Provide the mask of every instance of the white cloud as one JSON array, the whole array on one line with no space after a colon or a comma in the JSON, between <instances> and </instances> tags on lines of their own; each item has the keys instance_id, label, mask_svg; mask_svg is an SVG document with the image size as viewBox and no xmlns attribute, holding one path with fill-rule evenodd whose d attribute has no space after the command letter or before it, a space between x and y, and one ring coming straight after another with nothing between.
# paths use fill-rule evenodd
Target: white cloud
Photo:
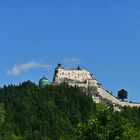
<instances>
[{"instance_id":1,"label":"white cloud","mask_svg":"<svg viewBox=\"0 0 140 140\"><path fill-rule=\"evenodd\" d=\"M80 60L76 58L66 58L62 60L61 63L64 68L68 68L67 69L76 67L80 64Z\"/></svg>"},{"instance_id":2,"label":"white cloud","mask_svg":"<svg viewBox=\"0 0 140 140\"><path fill-rule=\"evenodd\" d=\"M40 68L43 69L48 69L46 70L51 69L51 66L46 64L42 64L39 62L34 61L30 61L26 63L21 65L16 65L11 69L7 71L7 75L11 75L16 76L20 75L22 73L30 71L32 69Z\"/></svg>"}]
</instances>

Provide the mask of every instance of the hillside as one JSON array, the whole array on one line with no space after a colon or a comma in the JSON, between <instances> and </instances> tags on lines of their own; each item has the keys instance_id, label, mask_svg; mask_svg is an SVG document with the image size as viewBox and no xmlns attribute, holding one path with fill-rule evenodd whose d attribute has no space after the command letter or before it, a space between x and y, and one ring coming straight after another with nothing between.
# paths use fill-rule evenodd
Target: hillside
<instances>
[{"instance_id":1,"label":"hillside","mask_svg":"<svg viewBox=\"0 0 140 140\"><path fill-rule=\"evenodd\" d=\"M79 88L73 88L63 84L58 87L56 86L51 86L44 88L40 88L34 84L29 81L17 86L13 86L13 85L0 89L0 102L4 104L6 112L5 117L5 121L3 125L1 135L9 135L14 134L22 137L27 140L40 140L49 138L55 140L65 137L66 138L71 134L73 134L74 130L79 122L84 121L91 115L96 111L96 105L92 103L92 99L79 90Z\"/></svg>"},{"instance_id":2,"label":"hillside","mask_svg":"<svg viewBox=\"0 0 140 140\"><path fill-rule=\"evenodd\" d=\"M0 103L4 104L0 106L0 139L3 140L66 140L77 139L77 124L86 122L92 118L101 118L98 116L103 116L104 119L107 116L102 115L102 110L107 109L99 104L93 103L92 98L84 93L77 87L72 87L65 84L61 84L60 86L56 86L50 85L44 88L40 88L32 82L28 81L24 82L18 86L11 85L6 87L6 86L0 89ZM117 120L116 125L122 117L126 120L128 120L132 127L136 128L135 132L138 139L140 130L140 108L129 108L125 107L121 112L116 112L112 111L114 120ZM111 124L114 129L116 129L115 122ZM122 126L118 123L118 129ZM114 137L116 137L116 132Z\"/></svg>"}]
</instances>

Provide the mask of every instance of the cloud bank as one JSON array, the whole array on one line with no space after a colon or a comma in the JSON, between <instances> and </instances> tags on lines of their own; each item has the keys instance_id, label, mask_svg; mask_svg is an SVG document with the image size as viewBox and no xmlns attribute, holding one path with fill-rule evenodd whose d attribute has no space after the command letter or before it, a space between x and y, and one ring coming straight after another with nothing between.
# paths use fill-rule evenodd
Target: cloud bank
<instances>
[{"instance_id":1,"label":"cloud bank","mask_svg":"<svg viewBox=\"0 0 140 140\"><path fill-rule=\"evenodd\" d=\"M17 76L21 74L22 73L23 73L27 72L33 69L47 69L47 70L51 69L51 66L46 64L42 64L39 62L34 61L30 61L26 63L21 65L16 65L5 73L8 75Z\"/></svg>"}]
</instances>

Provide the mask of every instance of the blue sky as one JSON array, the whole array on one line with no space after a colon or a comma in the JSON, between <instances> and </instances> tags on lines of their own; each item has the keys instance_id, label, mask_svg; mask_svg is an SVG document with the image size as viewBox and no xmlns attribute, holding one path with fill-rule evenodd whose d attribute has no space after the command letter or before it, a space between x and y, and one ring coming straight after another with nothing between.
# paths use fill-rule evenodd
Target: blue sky
<instances>
[{"instance_id":1,"label":"blue sky","mask_svg":"<svg viewBox=\"0 0 140 140\"><path fill-rule=\"evenodd\" d=\"M41 76L45 76L52 80L54 69L58 62L64 62L71 65L66 67L74 67L79 63L81 67L87 69L96 76L97 80L102 83L104 88L112 92L115 96L118 90L125 88L129 94L129 100L140 101L139 86L140 88L140 62L139 64L140 56L140 12L139 8L140 2L137 0L134 1L130 0L75 0L32 0L5 0L0 2L0 47L1 51L0 60L0 86L11 84L17 84L29 79L32 81L37 83Z\"/></svg>"}]
</instances>

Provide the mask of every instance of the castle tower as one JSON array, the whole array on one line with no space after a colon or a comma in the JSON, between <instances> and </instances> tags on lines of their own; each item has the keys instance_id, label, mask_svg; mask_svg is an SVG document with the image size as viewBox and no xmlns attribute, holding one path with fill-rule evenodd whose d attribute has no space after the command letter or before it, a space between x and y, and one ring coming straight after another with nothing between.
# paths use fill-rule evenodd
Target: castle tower
<instances>
[{"instance_id":1,"label":"castle tower","mask_svg":"<svg viewBox=\"0 0 140 140\"><path fill-rule=\"evenodd\" d=\"M39 81L39 87L46 87L47 85L51 85L50 84L49 80L45 77L42 77Z\"/></svg>"},{"instance_id":2,"label":"castle tower","mask_svg":"<svg viewBox=\"0 0 140 140\"><path fill-rule=\"evenodd\" d=\"M58 83L58 78L57 74L60 73L58 72L64 68L62 66L59 62L57 66L55 69L53 80L53 83Z\"/></svg>"}]
</instances>

